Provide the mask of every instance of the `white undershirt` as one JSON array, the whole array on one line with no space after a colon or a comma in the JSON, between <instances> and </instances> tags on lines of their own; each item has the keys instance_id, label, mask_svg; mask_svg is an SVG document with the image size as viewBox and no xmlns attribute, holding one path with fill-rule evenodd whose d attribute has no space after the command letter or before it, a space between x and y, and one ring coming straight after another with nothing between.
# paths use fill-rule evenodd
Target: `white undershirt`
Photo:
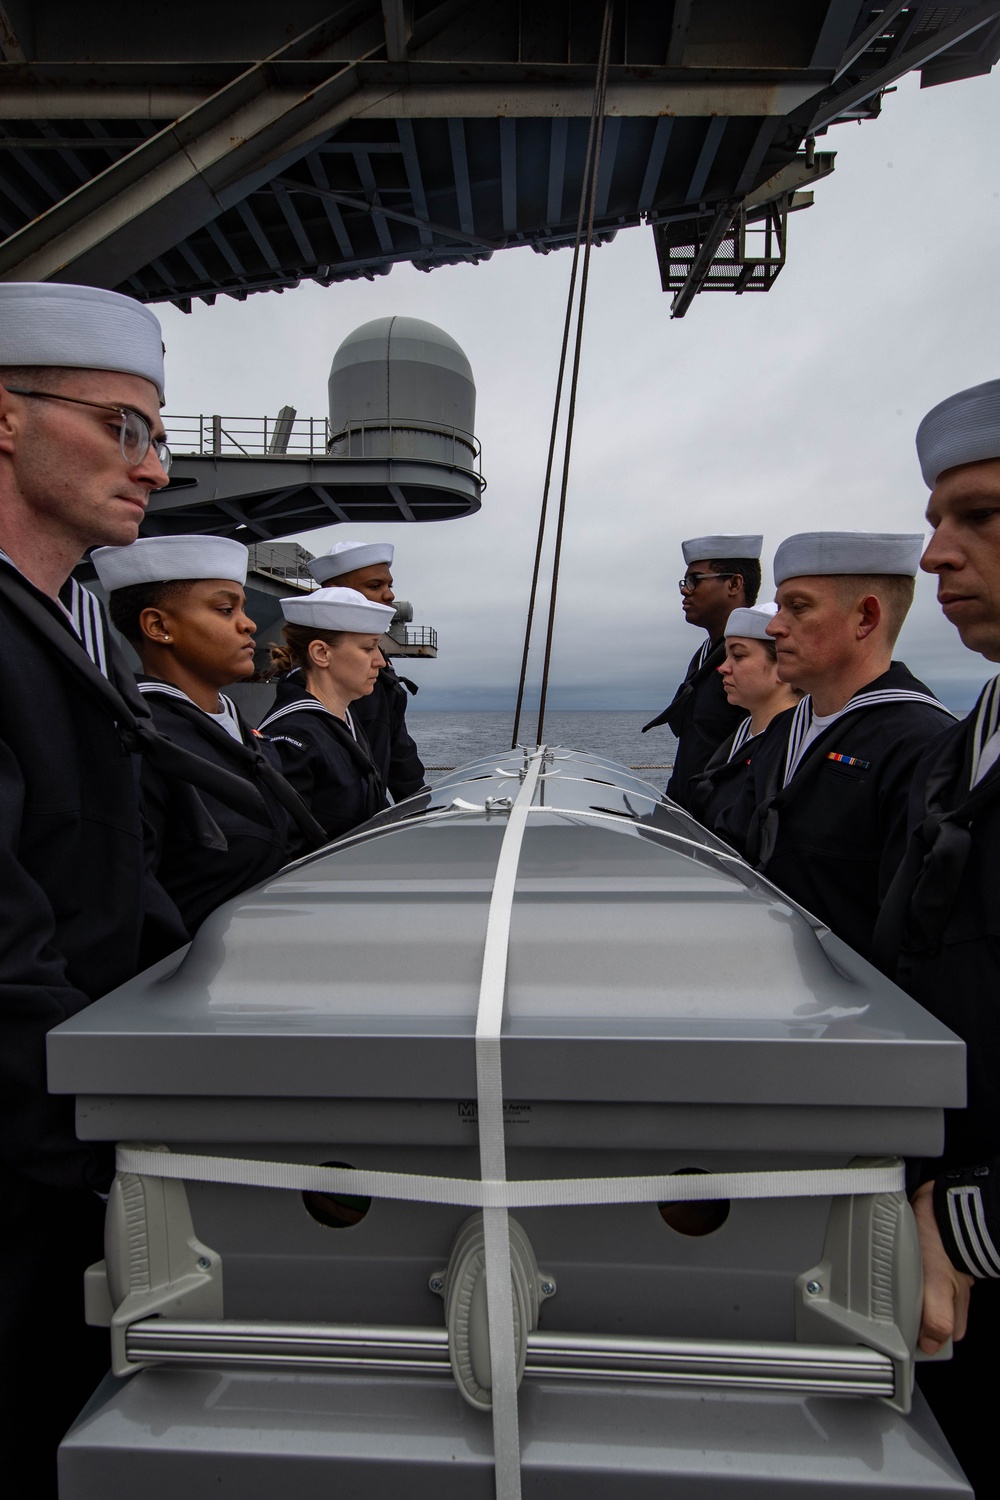
<instances>
[{"instance_id":1,"label":"white undershirt","mask_svg":"<svg viewBox=\"0 0 1000 1500\"><path fill-rule=\"evenodd\" d=\"M211 718L233 738L239 743L243 744L243 738L233 703L224 695L220 693L220 701L223 706L220 712L216 713L208 712L207 716Z\"/></svg>"},{"instance_id":2,"label":"white undershirt","mask_svg":"<svg viewBox=\"0 0 1000 1500\"><path fill-rule=\"evenodd\" d=\"M816 739L838 718L841 710L824 717L813 714L809 729L802 740L798 758L800 762L810 744Z\"/></svg>"},{"instance_id":3,"label":"white undershirt","mask_svg":"<svg viewBox=\"0 0 1000 1500\"><path fill-rule=\"evenodd\" d=\"M210 718L240 744L244 742L235 705L227 696L221 693L217 696L222 707L218 712L211 712L203 709L181 690L174 685L158 681L138 681L139 691L145 696L160 696L173 697L189 703Z\"/></svg>"}]
</instances>

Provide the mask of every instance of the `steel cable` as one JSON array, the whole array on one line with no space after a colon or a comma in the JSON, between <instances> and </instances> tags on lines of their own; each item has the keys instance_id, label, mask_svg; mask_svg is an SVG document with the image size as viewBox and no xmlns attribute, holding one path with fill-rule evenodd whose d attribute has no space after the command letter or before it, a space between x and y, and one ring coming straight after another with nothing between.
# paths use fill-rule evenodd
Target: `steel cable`
<instances>
[{"instance_id":1,"label":"steel cable","mask_svg":"<svg viewBox=\"0 0 1000 1500\"><path fill-rule=\"evenodd\" d=\"M528 606L511 747L517 748L524 697L531 638L545 532L567 356L573 319L574 302L581 247L585 243L584 266L577 320L577 331L564 452L559 514L536 741L541 743L550 659L557 584L579 366L587 278L592 240L610 50L611 28L614 0L606 0L600 43L567 301L565 318Z\"/></svg>"}]
</instances>

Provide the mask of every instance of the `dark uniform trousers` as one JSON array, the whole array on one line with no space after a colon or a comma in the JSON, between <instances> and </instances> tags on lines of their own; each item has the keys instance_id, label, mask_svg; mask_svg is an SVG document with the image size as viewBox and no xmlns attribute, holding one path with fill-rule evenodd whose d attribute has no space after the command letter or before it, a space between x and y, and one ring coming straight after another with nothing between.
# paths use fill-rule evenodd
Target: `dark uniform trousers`
<instances>
[{"instance_id":1,"label":"dark uniform trousers","mask_svg":"<svg viewBox=\"0 0 1000 1500\"><path fill-rule=\"evenodd\" d=\"M108 1366L107 1332L83 1324L83 1269L103 1255L103 1205L95 1190L107 1190L114 1172L110 1149L76 1140L72 1098L49 1096L46 1087L45 1033L186 940L186 934L173 907L150 873L151 853L139 807L137 757L124 745L108 706L86 680L96 672L61 609L0 562L0 878L0 1191L4 1231L0 1237L0 1423L7 1473L30 1472L23 1494L55 1495L55 1445ZM40 610L53 638L34 623Z\"/></svg>"},{"instance_id":2,"label":"dark uniform trousers","mask_svg":"<svg viewBox=\"0 0 1000 1500\"><path fill-rule=\"evenodd\" d=\"M781 786L794 710L779 714L760 736L740 798L720 814L714 830L741 851L754 866L866 958L871 959L873 931L882 898L900 862L905 841L907 800L914 769L928 743L938 738L954 720L945 709L918 702L884 701L854 708L835 721L810 744L789 783ZM893 662L888 671L866 686L857 697L885 690L932 694L902 663Z\"/></svg>"},{"instance_id":3,"label":"dark uniform trousers","mask_svg":"<svg viewBox=\"0 0 1000 1500\"><path fill-rule=\"evenodd\" d=\"M927 750L913 776L909 812L910 836L904 861L885 901L876 936L878 961L917 1001L960 1036L967 1045L968 1109L947 1112L943 1157L918 1164L920 1180L935 1180L935 1211L946 1249L956 1267L969 1271L968 1255L979 1277L972 1291L968 1335L956 1346L953 1362L918 1366L918 1381L979 1497L995 1494L995 1468L981 1416L996 1389L1000 1323L1000 763L974 789L969 787L976 711ZM950 1188L958 1194L953 1225L948 1200Z\"/></svg>"},{"instance_id":4,"label":"dark uniform trousers","mask_svg":"<svg viewBox=\"0 0 1000 1500\"><path fill-rule=\"evenodd\" d=\"M330 839L338 837L367 821L386 806L380 772L370 752L364 733L356 723L356 740L345 722L326 710L304 687L286 688L278 704L259 725L259 733L277 752L283 773Z\"/></svg>"},{"instance_id":5,"label":"dark uniform trousers","mask_svg":"<svg viewBox=\"0 0 1000 1500\"><path fill-rule=\"evenodd\" d=\"M712 643L704 660L700 649L691 660L684 679L669 706L643 727L642 733L666 723L678 741L673 770L666 787L666 795L692 812L689 788L692 777L699 775L720 745L733 734L746 716L746 711L729 703L717 670L725 658L725 640Z\"/></svg>"}]
</instances>

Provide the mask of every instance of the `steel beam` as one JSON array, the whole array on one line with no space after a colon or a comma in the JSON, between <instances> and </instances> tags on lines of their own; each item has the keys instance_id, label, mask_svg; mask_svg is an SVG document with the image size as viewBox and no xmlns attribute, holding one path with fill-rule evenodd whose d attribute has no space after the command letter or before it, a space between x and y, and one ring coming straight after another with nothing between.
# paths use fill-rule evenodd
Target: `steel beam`
<instances>
[{"instance_id":1,"label":"steel beam","mask_svg":"<svg viewBox=\"0 0 1000 1500\"><path fill-rule=\"evenodd\" d=\"M373 227L382 253L391 255L395 249L386 216L383 210L373 169L369 158L360 146L354 155L355 165Z\"/></svg>"},{"instance_id":2,"label":"steel beam","mask_svg":"<svg viewBox=\"0 0 1000 1500\"><path fill-rule=\"evenodd\" d=\"M881 11L870 25L861 33L840 58L834 78L834 83L848 71L896 19L912 0L887 0Z\"/></svg>"},{"instance_id":3,"label":"steel beam","mask_svg":"<svg viewBox=\"0 0 1000 1500\"><path fill-rule=\"evenodd\" d=\"M428 210L420 166L412 123L408 120L400 120L397 127L400 147L407 181L407 185L419 227L420 238L423 245L430 246L433 238L427 225Z\"/></svg>"},{"instance_id":4,"label":"steel beam","mask_svg":"<svg viewBox=\"0 0 1000 1500\"><path fill-rule=\"evenodd\" d=\"M315 152L306 157L306 163L334 234L342 257L347 261L355 259L355 251L341 213L339 204L332 195L324 164L320 156ZM271 182L282 182L281 178L274 178ZM291 180L282 185L290 188Z\"/></svg>"},{"instance_id":5,"label":"steel beam","mask_svg":"<svg viewBox=\"0 0 1000 1500\"><path fill-rule=\"evenodd\" d=\"M516 120L500 120L499 125L500 147L500 170L502 227L505 235L516 233L517 228L517 182L516 159Z\"/></svg>"},{"instance_id":6,"label":"steel beam","mask_svg":"<svg viewBox=\"0 0 1000 1500\"><path fill-rule=\"evenodd\" d=\"M696 203L702 199L709 174L714 163L724 132L726 122L724 118L715 117L708 121L705 136L685 198L687 203Z\"/></svg>"},{"instance_id":7,"label":"steel beam","mask_svg":"<svg viewBox=\"0 0 1000 1500\"><path fill-rule=\"evenodd\" d=\"M864 102L909 72L920 68L1000 17L1000 0L989 0L989 2L967 12L962 19L926 38L890 63L853 87L824 101L811 121L808 130L812 133L832 123L846 111Z\"/></svg>"},{"instance_id":8,"label":"steel beam","mask_svg":"<svg viewBox=\"0 0 1000 1500\"><path fill-rule=\"evenodd\" d=\"M412 0L381 0L381 8L385 33L386 54L389 61L405 61L409 41L412 34Z\"/></svg>"},{"instance_id":9,"label":"steel beam","mask_svg":"<svg viewBox=\"0 0 1000 1500\"><path fill-rule=\"evenodd\" d=\"M304 42L299 37L274 58L253 66L197 108L150 139L19 231L0 248L0 277L23 280L63 279L114 285L263 185L274 172L306 155L315 138L314 123L322 117L328 131L332 115L341 123L352 116L357 82L353 65L337 68L321 87L289 97L274 85L269 65L284 55L296 57Z\"/></svg>"},{"instance_id":10,"label":"steel beam","mask_svg":"<svg viewBox=\"0 0 1000 1500\"><path fill-rule=\"evenodd\" d=\"M703 285L715 256L723 239L730 228L740 208L739 201L729 201L720 206L708 234L692 264L684 284L677 292L671 304L670 312L671 318L679 318L684 316L694 297Z\"/></svg>"},{"instance_id":11,"label":"steel beam","mask_svg":"<svg viewBox=\"0 0 1000 1500\"><path fill-rule=\"evenodd\" d=\"M299 214L287 191L281 184L272 181L269 187L279 205L306 265L316 264L318 259Z\"/></svg>"},{"instance_id":12,"label":"steel beam","mask_svg":"<svg viewBox=\"0 0 1000 1500\"><path fill-rule=\"evenodd\" d=\"M601 144L601 150L595 196L595 216L602 219L607 212L617 154L618 144L621 127L621 120L617 118L605 120Z\"/></svg>"},{"instance_id":13,"label":"steel beam","mask_svg":"<svg viewBox=\"0 0 1000 1500\"><path fill-rule=\"evenodd\" d=\"M408 224L484 251L490 251L504 248L506 242L489 239L428 220L422 220L401 210L389 208L382 204L376 205L365 199L333 189L315 187L290 178L282 177L274 181L288 190L314 195L359 212L376 214Z\"/></svg>"},{"instance_id":14,"label":"steel beam","mask_svg":"<svg viewBox=\"0 0 1000 1500\"><path fill-rule=\"evenodd\" d=\"M88 119L176 120L214 98L249 72L266 69L273 89L289 102L323 86L338 67L348 66L281 54L245 68L230 64L200 66L171 63L119 64L83 63L24 66L0 63L0 120ZM815 95L830 82L830 68L727 67L690 69L613 64L609 70L609 98L631 99L637 108L608 108L611 114L699 113L699 109L683 101L708 98L707 89L723 100L722 113L769 113L753 106L771 86L811 84L805 96ZM468 93L486 89L491 100L513 96L531 85L540 100L575 89L573 110L563 112L589 118L593 92L593 68L579 64L545 63L530 66L514 62L383 62L369 52L358 68L359 86L384 94L405 90L446 90L463 82ZM542 106L543 117L559 112L550 102ZM493 104L478 114L504 113Z\"/></svg>"},{"instance_id":15,"label":"steel beam","mask_svg":"<svg viewBox=\"0 0 1000 1500\"><path fill-rule=\"evenodd\" d=\"M254 68L226 90L151 139L34 220L0 247L0 278L18 280L60 279L115 284L265 184L275 171L293 164L312 147L312 134L303 149L281 152L290 131L322 112L326 130L333 115L342 124L356 112L354 71L342 69L321 92L290 102L269 88L265 77Z\"/></svg>"},{"instance_id":16,"label":"steel beam","mask_svg":"<svg viewBox=\"0 0 1000 1500\"><path fill-rule=\"evenodd\" d=\"M10 237L0 249L0 278L23 280L67 279L117 285L313 151L317 141L351 119L445 118L455 125L463 118L518 116L541 118L588 116L591 102L591 87L559 87L521 82L514 90L463 84L410 86L394 89L359 84L360 70L353 66L340 69L322 85L291 96L272 86L269 68L258 64L195 110L151 138ZM667 92L640 79L608 89L609 115L785 115L815 92L810 83L677 83ZM462 229L472 238L471 197L458 172Z\"/></svg>"},{"instance_id":17,"label":"steel beam","mask_svg":"<svg viewBox=\"0 0 1000 1500\"><path fill-rule=\"evenodd\" d=\"M376 90L371 83L373 68L368 64L358 70L362 97L358 101L358 119L405 118L577 118L588 119L593 101L593 81L554 80L540 83L527 75L501 82L485 76L481 81L464 81L472 69L455 70L454 80L444 81L430 77ZM665 79L662 83L645 77L609 79L606 98L606 117L633 117L786 116L817 93L825 81L805 72L799 80L749 79L745 74L717 79Z\"/></svg>"},{"instance_id":18,"label":"steel beam","mask_svg":"<svg viewBox=\"0 0 1000 1500\"><path fill-rule=\"evenodd\" d=\"M830 0L816 42L811 60L811 66L827 68L837 66L841 61L862 10L865 0Z\"/></svg>"},{"instance_id":19,"label":"steel beam","mask_svg":"<svg viewBox=\"0 0 1000 1500\"><path fill-rule=\"evenodd\" d=\"M665 61L668 66L681 66L690 22L692 0L674 0L673 14L671 22L671 34Z\"/></svg>"},{"instance_id":20,"label":"steel beam","mask_svg":"<svg viewBox=\"0 0 1000 1500\"><path fill-rule=\"evenodd\" d=\"M310 492L327 508L336 521L341 523L348 522L350 518L347 513L337 501L332 487L325 488L313 483L309 488Z\"/></svg>"},{"instance_id":21,"label":"steel beam","mask_svg":"<svg viewBox=\"0 0 1000 1500\"><path fill-rule=\"evenodd\" d=\"M25 63L27 59L5 5L0 2L0 44L5 60L15 63Z\"/></svg>"},{"instance_id":22,"label":"steel beam","mask_svg":"<svg viewBox=\"0 0 1000 1500\"><path fill-rule=\"evenodd\" d=\"M753 187L767 152L775 136L780 122L772 117L762 121L753 146L735 188L734 196L741 197L747 194Z\"/></svg>"},{"instance_id":23,"label":"steel beam","mask_svg":"<svg viewBox=\"0 0 1000 1500\"><path fill-rule=\"evenodd\" d=\"M464 123L461 117L450 117L447 121L456 199L460 226L464 234L471 240L476 236L471 190L471 186Z\"/></svg>"},{"instance_id":24,"label":"steel beam","mask_svg":"<svg viewBox=\"0 0 1000 1500\"><path fill-rule=\"evenodd\" d=\"M646 169L637 204L637 210L641 213L647 212L653 205L668 148L674 120L667 118L661 118L656 125L651 145Z\"/></svg>"},{"instance_id":25,"label":"steel beam","mask_svg":"<svg viewBox=\"0 0 1000 1500\"><path fill-rule=\"evenodd\" d=\"M408 503L399 485L390 483L387 488L398 507L403 520L409 522L413 522L417 519L412 509Z\"/></svg>"},{"instance_id":26,"label":"steel beam","mask_svg":"<svg viewBox=\"0 0 1000 1500\"><path fill-rule=\"evenodd\" d=\"M563 217L563 198L568 135L568 121L564 118L553 120L551 131L547 194L546 222L550 226L561 222Z\"/></svg>"},{"instance_id":27,"label":"steel beam","mask_svg":"<svg viewBox=\"0 0 1000 1500\"><path fill-rule=\"evenodd\" d=\"M118 138L107 136L101 139L95 136L62 136L16 137L0 135L0 149L13 150L65 151L96 150L105 150L109 147L118 146L122 151L131 150L144 143L147 137L141 136ZM85 171L85 177L89 178L92 174ZM40 128L44 128L44 122L40 122Z\"/></svg>"},{"instance_id":28,"label":"steel beam","mask_svg":"<svg viewBox=\"0 0 1000 1500\"><path fill-rule=\"evenodd\" d=\"M274 249L263 230L248 201L242 201L235 206L237 210L265 262L275 271L279 272L284 269L280 257L275 253Z\"/></svg>"}]
</instances>

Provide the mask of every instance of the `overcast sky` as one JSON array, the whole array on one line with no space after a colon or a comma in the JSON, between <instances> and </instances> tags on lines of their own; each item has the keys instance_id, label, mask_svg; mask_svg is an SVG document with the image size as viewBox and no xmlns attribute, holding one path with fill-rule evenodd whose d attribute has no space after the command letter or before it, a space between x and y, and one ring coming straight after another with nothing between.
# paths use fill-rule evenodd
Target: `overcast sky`
<instances>
[{"instance_id":1,"label":"overcast sky","mask_svg":"<svg viewBox=\"0 0 1000 1500\"><path fill-rule=\"evenodd\" d=\"M784 535L816 528L921 531L926 496L912 446L915 427L930 406L957 389L1000 375L997 302L1000 238L1000 75L921 91L913 77L887 98L879 121L835 126L817 147L838 152L836 172L816 187L816 204L790 218L788 263L767 295L699 295L684 319L671 322L649 228L627 230L593 255L550 695L553 708L662 708L703 635L684 623L679 611L680 539L695 533L763 530L765 539L763 599L772 596L769 562ZM363 321L396 313L423 318L444 327L467 351L478 385L477 429L489 486L479 515L442 524L328 528L298 538L316 554L336 539L388 538L396 545L397 592L415 605L415 622L438 627L440 657L406 666L422 687L419 708L506 708L513 705L571 257L568 251L542 256L524 248L497 253L489 263L422 273L401 265L384 278L196 306L192 315L159 307L167 346L168 413L273 414L287 402L302 415L324 415L329 364L341 340ZM954 707L967 707L990 670L939 616L932 580L922 575L898 653Z\"/></svg>"}]
</instances>

